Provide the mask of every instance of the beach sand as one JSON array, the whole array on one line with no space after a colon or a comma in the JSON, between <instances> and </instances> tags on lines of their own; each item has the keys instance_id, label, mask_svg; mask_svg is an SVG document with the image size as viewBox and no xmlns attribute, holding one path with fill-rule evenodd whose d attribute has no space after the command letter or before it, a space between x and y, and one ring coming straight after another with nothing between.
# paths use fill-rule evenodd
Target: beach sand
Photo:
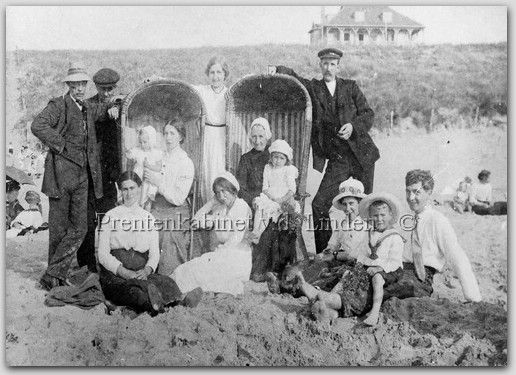
<instances>
[{"instance_id":1,"label":"beach sand","mask_svg":"<svg viewBox=\"0 0 516 375\"><path fill-rule=\"evenodd\" d=\"M372 327L363 326L362 318L339 319L332 324L316 322L310 317L308 299L269 293L265 283L247 282L244 294L237 297L221 294L206 293L197 308L174 307L154 318L144 313L133 320L118 310L107 316L103 303L88 311L74 306L50 307L44 306L45 292L37 287L38 280L46 267L48 231L6 241L5 263L6 297L5 319L6 337L6 365L11 366L453 366L507 365L507 216L477 216L471 213L459 214L446 205L436 205L437 209L450 219L460 242L468 256L480 286L483 301L479 303L465 303L458 279L448 265L434 279L434 293L431 298L398 300L393 299L383 303L379 325ZM438 193L459 178L468 175L474 180L481 169L489 169L496 199L504 200L507 187L507 129L488 128L479 130L444 130L429 134L416 132L376 136L375 140L381 151L381 158L376 166L375 191L390 191L404 202L404 211L409 212L404 197L404 177L407 170L415 168L429 169L436 175L435 199L442 203L447 199ZM309 192L314 196L321 176L317 172L309 171ZM304 233L309 250L313 252L313 241L310 233ZM305 212L310 212L309 199Z\"/></svg>"}]
</instances>

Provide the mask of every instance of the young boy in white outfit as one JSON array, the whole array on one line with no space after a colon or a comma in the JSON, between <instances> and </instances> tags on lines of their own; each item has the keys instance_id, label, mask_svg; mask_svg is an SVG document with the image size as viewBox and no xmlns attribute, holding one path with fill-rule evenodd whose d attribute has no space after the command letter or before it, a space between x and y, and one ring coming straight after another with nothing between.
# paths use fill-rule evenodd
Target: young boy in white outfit
<instances>
[{"instance_id":1,"label":"young boy in white outfit","mask_svg":"<svg viewBox=\"0 0 516 375\"><path fill-rule=\"evenodd\" d=\"M372 277L373 295L373 305L371 310L364 321L365 324L373 326L378 323L380 308L384 297L383 288L385 284L391 284L401 278L401 274L404 245L404 240L400 233L393 227L398 219L401 206L397 198L387 192L380 194L372 194L361 202L359 209L361 216L372 219L374 227L369 232L369 238L368 247L363 248L357 259L357 263L360 263L367 267L367 273Z\"/></svg>"},{"instance_id":2,"label":"young boy in white outfit","mask_svg":"<svg viewBox=\"0 0 516 375\"><path fill-rule=\"evenodd\" d=\"M342 279L331 292L320 291L304 281L302 274L298 273L297 277L303 294L313 301L312 312L317 320L336 319L341 311L344 318L365 313L372 303L372 307L364 321L366 325L377 325L381 304L383 300L383 290L384 286L397 282L402 276L403 237L393 228L400 214L400 203L393 195L386 193L370 194L360 202L359 209L360 216L372 220L373 227L369 230L369 242L359 250L356 266L344 274ZM364 272L368 275L364 283ZM372 297L371 294L371 282L372 284ZM362 280L357 282L353 279Z\"/></svg>"}]
</instances>

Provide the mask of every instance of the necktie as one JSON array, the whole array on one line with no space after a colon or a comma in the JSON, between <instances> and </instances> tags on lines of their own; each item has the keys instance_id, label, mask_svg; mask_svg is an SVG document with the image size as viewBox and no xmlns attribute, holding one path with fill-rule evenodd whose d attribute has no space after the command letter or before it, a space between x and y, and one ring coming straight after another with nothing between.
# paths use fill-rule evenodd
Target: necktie
<instances>
[{"instance_id":1,"label":"necktie","mask_svg":"<svg viewBox=\"0 0 516 375\"><path fill-rule=\"evenodd\" d=\"M83 127L86 133L87 133L87 114L86 105L85 107L83 103L82 107L83 123Z\"/></svg>"},{"instance_id":2,"label":"necktie","mask_svg":"<svg viewBox=\"0 0 516 375\"><path fill-rule=\"evenodd\" d=\"M422 253L422 249L419 237L417 230L419 219L418 215L416 215L415 220L416 225L415 226L411 233L411 242L413 261L417 277L422 281L426 280L425 279L425 272Z\"/></svg>"},{"instance_id":3,"label":"necktie","mask_svg":"<svg viewBox=\"0 0 516 375\"><path fill-rule=\"evenodd\" d=\"M376 245L373 246L371 243L371 231L369 231L369 239L368 243L371 253L369 256L370 259L375 260L378 258L377 252L379 245L381 242L382 241L378 241Z\"/></svg>"}]
</instances>

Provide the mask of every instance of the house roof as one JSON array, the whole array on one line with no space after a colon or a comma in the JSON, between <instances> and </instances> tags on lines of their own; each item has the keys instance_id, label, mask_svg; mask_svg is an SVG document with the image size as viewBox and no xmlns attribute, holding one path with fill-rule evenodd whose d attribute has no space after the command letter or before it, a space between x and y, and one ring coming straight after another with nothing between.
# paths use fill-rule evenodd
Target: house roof
<instances>
[{"instance_id":1,"label":"house roof","mask_svg":"<svg viewBox=\"0 0 516 375\"><path fill-rule=\"evenodd\" d=\"M388 25L396 26L419 27L424 28L424 26L397 12L386 6L341 6L340 10L336 15L330 16L327 22L325 22L325 26L386 26L382 18L382 13L387 12L392 12L392 22ZM357 22L354 17L356 11L365 11L364 16L364 21Z\"/></svg>"}]
</instances>

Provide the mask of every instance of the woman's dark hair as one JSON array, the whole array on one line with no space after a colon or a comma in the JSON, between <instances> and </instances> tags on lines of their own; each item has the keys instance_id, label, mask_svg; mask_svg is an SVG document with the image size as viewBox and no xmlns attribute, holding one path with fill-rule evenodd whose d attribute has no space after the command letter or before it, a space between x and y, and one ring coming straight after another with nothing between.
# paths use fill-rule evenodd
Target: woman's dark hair
<instances>
[{"instance_id":1,"label":"woman's dark hair","mask_svg":"<svg viewBox=\"0 0 516 375\"><path fill-rule=\"evenodd\" d=\"M163 128L163 135L164 135L166 127L169 125L174 127L178 132L180 134L181 138L180 144L184 144L183 143L186 138L186 128L184 122L180 119L175 119L167 122Z\"/></svg>"},{"instance_id":2,"label":"woman's dark hair","mask_svg":"<svg viewBox=\"0 0 516 375\"><path fill-rule=\"evenodd\" d=\"M231 182L226 179L222 177L219 177L215 179L213 183L212 188L215 194L215 190L216 186L218 186L228 191L234 195L238 195L238 191L237 189Z\"/></svg>"},{"instance_id":3,"label":"woman's dark hair","mask_svg":"<svg viewBox=\"0 0 516 375\"><path fill-rule=\"evenodd\" d=\"M483 169L478 175L478 180L481 181L485 180L486 179L490 176L491 172L487 170Z\"/></svg>"},{"instance_id":4,"label":"woman's dark hair","mask_svg":"<svg viewBox=\"0 0 516 375\"><path fill-rule=\"evenodd\" d=\"M211 67L216 64L220 64L224 72L224 80L226 80L230 74L228 64L221 57L215 56L214 55L209 61L206 68L205 73L208 77Z\"/></svg>"},{"instance_id":5,"label":"woman's dark hair","mask_svg":"<svg viewBox=\"0 0 516 375\"><path fill-rule=\"evenodd\" d=\"M124 171L120 176L117 182L120 189L121 187L123 182L124 182L129 180L134 182L139 186L137 187L141 187L142 183L140 176L136 173L132 171Z\"/></svg>"},{"instance_id":6,"label":"woman's dark hair","mask_svg":"<svg viewBox=\"0 0 516 375\"><path fill-rule=\"evenodd\" d=\"M13 180L10 180L6 181L6 192L8 193L14 191L19 191L21 188L20 184L17 181Z\"/></svg>"}]
</instances>

